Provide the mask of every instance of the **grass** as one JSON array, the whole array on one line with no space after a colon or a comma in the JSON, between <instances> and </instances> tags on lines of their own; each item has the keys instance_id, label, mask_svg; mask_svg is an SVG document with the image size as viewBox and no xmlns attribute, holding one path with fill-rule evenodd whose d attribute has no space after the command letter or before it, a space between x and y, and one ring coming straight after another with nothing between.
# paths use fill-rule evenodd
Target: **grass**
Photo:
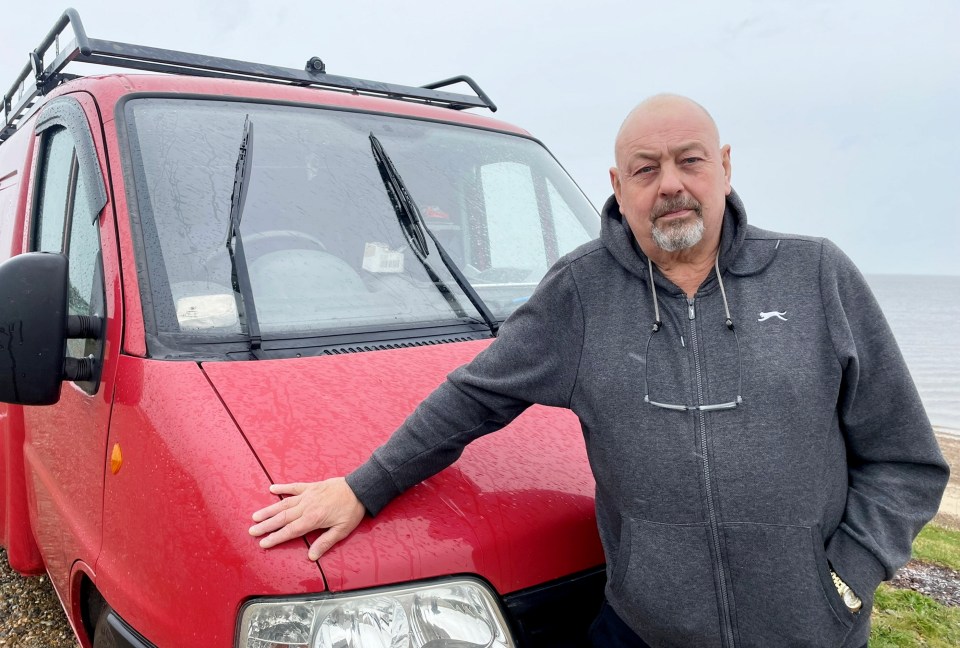
<instances>
[{"instance_id":1,"label":"grass","mask_svg":"<svg viewBox=\"0 0 960 648\"><path fill-rule=\"evenodd\" d=\"M954 648L960 645L960 608L943 606L932 599L910 590L897 590L885 584L878 590L875 598L870 648L905 648L912 647L939 648ZM914 543L913 553L914 558L960 571L960 532L948 530L934 525L927 525Z\"/></svg>"},{"instance_id":2,"label":"grass","mask_svg":"<svg viewBox=\"0 0 960 648\"><path fill-rule=\"evenodd\" d=\"M930 524L926 526L921 532L915 541L913 547L913 557L916 559L941 565L955 570L960 571L960 532L950 530Z\"/></svg>"},{"instance_id":3,"label":"grass","mask_svg":"<svg viewBox=\"0 0 960 648\"><path fill-rule=\"evenodd\" d=\"M883 584L876 593L872 630L869 644L871 648L904 648L909 647L954 648L960 644L960 609L941 605L932 599L910 590L898 590Z\"/></svg>"}]
</instances>

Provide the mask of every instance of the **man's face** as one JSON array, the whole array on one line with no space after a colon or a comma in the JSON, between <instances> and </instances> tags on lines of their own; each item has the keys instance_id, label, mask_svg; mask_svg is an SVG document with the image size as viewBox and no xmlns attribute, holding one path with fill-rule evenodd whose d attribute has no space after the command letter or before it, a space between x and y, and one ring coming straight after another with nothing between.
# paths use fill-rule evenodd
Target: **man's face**
<instances>
[{"instance_id":1,"label":"man's face","mask_svg":"<svg viewBox=\"0 0 960 648\"><path fill-rule=\"evenodd\" d=\"M612 184L622 213L642 248L649 253L656 249L669 253L687 250L699 246L713 249L717 244L725 206L725 196L730 193L730 146L720 147L717 132L712 120L696 105L679 98L664 98L638 108L621 129L616 148L617 166L610 170Z\"/></svg>"}]
</instances>

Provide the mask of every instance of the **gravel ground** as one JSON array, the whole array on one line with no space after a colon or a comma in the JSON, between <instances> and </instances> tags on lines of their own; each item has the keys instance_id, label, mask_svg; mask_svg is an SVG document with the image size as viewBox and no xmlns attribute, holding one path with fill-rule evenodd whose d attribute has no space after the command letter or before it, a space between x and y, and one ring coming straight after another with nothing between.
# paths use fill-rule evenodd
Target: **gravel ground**
<instances>
[{"instance_id":1,"label":"gravel ground","mask_svg":"<svg viewBox=\"0 0 960 648\"><path fill-rule=\"evenodd\" d=\"M47 577L24 578L9 568L5 551L0 547L0 648L76 648L78 645L57 597Z\"/></svg>"},{"instance_id":2,"label":"gravel ground","mask_svg":"<svg viewBox=\"0 0 960 648\"><path fill-rule=\"evenodd\" d=\"M48 578L24 578L9 569L4 549L0 548L0 648L77 648L77 643ZM915 590L936 600L945 605L960 607L960 572L917 561L911 561L902 569L891 583L895 587ZM952 468L951 483L952 493L960 495L960 439L941 437L941 446ZM945 501L937 521L953 528L960 528L960 511L955 511L956 501Z\"/></svg>"},{"instance_id":3,"label":"gravel ground","mask_svg":"<svg viewBox=\"0 0 960 648\"><path fill-rule=\"evenodd\" d=\"M902 589L911 589L931 598L944 605L956 607L960 607L960 572L937 565L913 560L903 567L890 583L894 587Z\"/></svg>"}]
</instances>

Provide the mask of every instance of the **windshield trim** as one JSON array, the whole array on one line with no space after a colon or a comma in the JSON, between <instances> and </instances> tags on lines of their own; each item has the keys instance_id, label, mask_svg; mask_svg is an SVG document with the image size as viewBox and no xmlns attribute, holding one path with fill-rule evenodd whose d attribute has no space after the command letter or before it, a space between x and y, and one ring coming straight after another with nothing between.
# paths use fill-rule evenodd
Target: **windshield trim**
<instances>
[{"instance_id":1,"label":"windshield trim","mask_svg":"<svg viewBox=\"0 0 960 648\"><path fill-rule=\"evenodd\" d=\"M456 321L440 320L419 323L414 326L407 324L381 325L332 329L313 335L292 335L263 338L258 359L277 359L295 357L347 353L358 347L368 350L432 345L455 341L491 339L490 329L481 321L470 319ZM192 336L188 340L183 333L163 333L146 336L151 359L210 361L255 359L245 335L233 334L219 338Z\"/></svg>"}]
</instances>

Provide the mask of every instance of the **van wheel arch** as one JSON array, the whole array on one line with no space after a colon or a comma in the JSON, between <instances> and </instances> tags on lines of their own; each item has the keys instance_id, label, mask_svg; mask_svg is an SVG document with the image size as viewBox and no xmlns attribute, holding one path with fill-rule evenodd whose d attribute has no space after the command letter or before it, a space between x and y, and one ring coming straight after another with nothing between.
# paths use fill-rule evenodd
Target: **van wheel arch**
<instances>
[{"instance_id":1,"label":"van wheel arch","mask_svg":"<svg viewBox=\"0 0 960 648\"><path fill-rule=\"evenodd\" d=\"M90 645L93 645L95 630L98 621L103 608L107 606L105 599L97 589L95 585L88 575L82 574L80 586L80 612L82 628Z\"/></svg>"},{"instance_id":2,"label":"van wheel arch","mask_svg":"<svg viewBox=\"0 0 960 648\"><path fill-rule=\"evenodd\" d=\"M116 613L96 587L92 580L85 574L81 583L81 620L88 644L94 648L153 648L153 646L125 623Z\"/></svg>"},{"instance_id":3,"label":"van wheel arch","mask_svg":"<svg viewBox=\"0 0 960 648\"><path fill-rule=\"evenodd\" d=\"M88 631L88 635L92 638L91 642L92 648L156 648L124 621L103 598L97 591L97 596L101 602L98 607L99 610L92 628L92 632Z\"/></svg>"}]
</instances>

